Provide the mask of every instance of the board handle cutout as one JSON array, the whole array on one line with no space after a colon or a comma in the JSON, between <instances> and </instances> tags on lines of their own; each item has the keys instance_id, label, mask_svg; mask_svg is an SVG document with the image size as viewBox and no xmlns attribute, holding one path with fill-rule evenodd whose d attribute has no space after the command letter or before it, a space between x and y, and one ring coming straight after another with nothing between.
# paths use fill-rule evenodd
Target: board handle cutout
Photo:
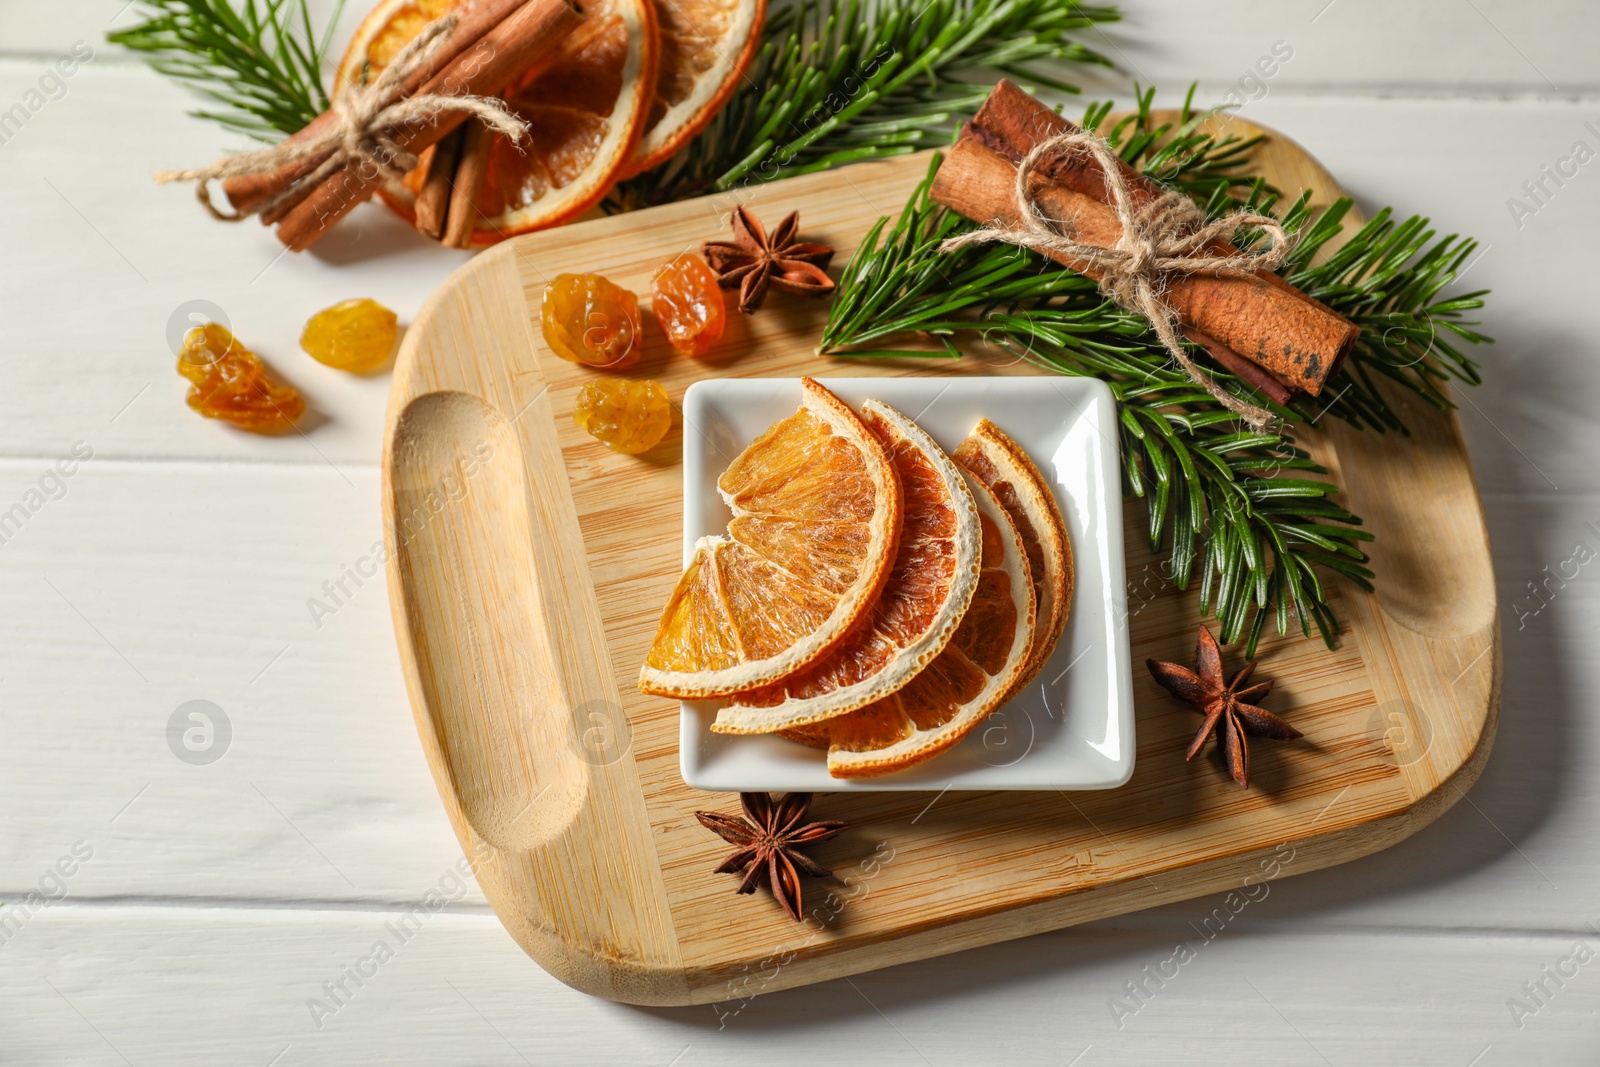
<instances>
[{"instance_id":1,"label":"board handle cutout","mask_svg":"<svg viewBox=\"0 0 1600 1067\"><path fill-rule=\"evenodd\" d=\"M521 853L565 832L582 806L588 778L586 763L572 747L572 718L545 627L536 615L540 604L530 509L549 505L530 499L516 432L501 413L477 397L447 390L418 396L399 414L391 455L393 544L415 645L417 676L438 763L450 776L465 819L477 835L500 850Z\"/></svg>"}]
</instances>

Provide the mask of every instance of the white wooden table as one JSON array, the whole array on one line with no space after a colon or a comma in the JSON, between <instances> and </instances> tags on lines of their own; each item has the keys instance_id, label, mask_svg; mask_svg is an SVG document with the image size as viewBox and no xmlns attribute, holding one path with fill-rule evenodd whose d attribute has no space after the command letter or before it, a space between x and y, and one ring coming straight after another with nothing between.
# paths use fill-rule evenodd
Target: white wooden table
<instances>
[{"instance_id":1,"label":"white wooden table","mask_svg":"<svg viewBox=\"0 0 1600 1067\"><path fill-rule=\"evenodd\" d=\"M212 126L184 117L195 100L104 43L105 29L131 21L122 0L3 0L0 4L0 112L26 100L56 59L82 40L95 51L0 147L0 515L24 505L0 540L0 1062L24 1064L742 1064L752 1062L978 1063L1593 1064L1600 1022L1600 792L1589 761L1600 760L1600 566L1578 564L1600 552L1600 343L1594 330L1600 162L1588 162L1533 203L1522 188L1585 144L1600 151L1600 10L1587 0L1212 0L1206 5L1127 0L1128 22L1093 39L1124 67L1097 87L1126 96L1133 77L1175 96L1196 77L1208 102L1236 90L1250 115L1298 137L1370 208L1389 202L1485 242L1467 282L1493 288L1485 379L1463 411L1493 536L1505 641L1505 703L1496 750L1478 787L1434 826L1393 850L1344 867L1279 882L1209 942L1197 931L1219 901L1205 900L761 999L722 1022L714 1009L644 1010L592 999L559 985L521 954L468 880L414 738L381 581L345 579L380 538L377 465L387 377L353 378L312 363L295 344L305 317L337 299L371 295L408 316L463 257L428 246L377 208L363 209L314 255L284 257L267 231L210 222L182 189L153 187L150 171L209 160L223 143ZM242 337L307 393L316 414L304 436L260 440L193 416L165 340L170 316L196 298L220 305ZM231 736L213 735L210 764L175 756L168 721L193 699L222 708ZM448 899L403 944L390 925L418 901ZM306 602L344 580L336 612L315 620ZM1293 54L1266 79L1248 72L1281 41ZM1180 941L1195 951L1175 977L1165 964Z\"/></svg>"}]
</instances>

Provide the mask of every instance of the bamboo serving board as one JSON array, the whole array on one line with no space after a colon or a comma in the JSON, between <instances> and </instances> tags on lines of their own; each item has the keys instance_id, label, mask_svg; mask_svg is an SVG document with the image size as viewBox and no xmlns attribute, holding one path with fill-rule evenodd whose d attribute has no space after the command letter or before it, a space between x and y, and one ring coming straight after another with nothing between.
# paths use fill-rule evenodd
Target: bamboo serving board
<instances>
[{"instance_id":1,"label":"bamboo serving board","mask_svg":"<svg viewBox=\"0 0 1600 1067\"><path fill-rule=\"evenodd\" d=\"M1344 627L1336 652L1297 635L1263 641L1260 675L1276 680L1269 706L1305 733L1307 741L1254 746L1251 789L1241 792L1208 751L1187 764L1181 755L1198 719L1136 669L1137 766L1128 786L1096 793L926 793L819 795L812 816L848 819L852 828L814 853L836 876L806 883L807 923L793 924L765 894L735 896L736 876L710 873L730 848L695 822L695 809L733 810L735 797L693 792L678 777L678 704L640 694L633 681L681 563L681 425L645 457L622 457L589 438L571 420L576 391L591 372L553 357L538 334L538 310L546 282L560 272L598 272L644 295L659 263L726 232L728 211L742 199L769 223L798 208L805 236L835 245L840 264L878 216L898 213L929 162L914 155L517 238L480 255L440 287L408 331L394 377L384 461L384 516L396 633L420 736L447 811L487 897L514 938L550 973L584 992L638 1004L717 1003L968 948L1349 861L1394 844L1441 815L1480 774L1494 733L1502 674L1494 582L1479 498L1456 420L1408 396L1396 397L1413 436L1358 434L1329 418L1306 441L1373 532L1377 595L1335 583L1332 603ZM826 305L777 295L753 318L732 313L729 333L709 360L676 358L648 320L642 361L632 372L662 381L676 402L691 381L709 376L1029 374L974 347L962 361L848 362L814 355ZM1143 533L1144 507L1125 508L1133 658L1189 659L1198 621L1194 595L1171 591ZM1339 194L1335 181L1296 144L1275 135L1256 152L1258 169L1288 194L1310 187L1322 204Z\"/></svg>"}]
</instances>

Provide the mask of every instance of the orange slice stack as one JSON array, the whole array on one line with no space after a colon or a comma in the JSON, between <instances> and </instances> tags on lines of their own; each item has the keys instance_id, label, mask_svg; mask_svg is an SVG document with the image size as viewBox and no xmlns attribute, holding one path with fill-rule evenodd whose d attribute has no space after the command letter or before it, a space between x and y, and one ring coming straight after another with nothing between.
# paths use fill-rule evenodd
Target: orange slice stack
<instances>
[{"instance_id":1,"label":"orange slice stack","mask_svg":"<svg viewBox=\"0 0 1600 1067\"><path fill-rule=\"evenodd\" d=\"M804 379L802 411L774 425L735 460L718 484L735 512L726 536L703 539L665 612L639 683L646 691L686 697L725 696L711 729L724 734L772 734L827 750L827 770L838 779L878 776L915 766L954 746L1038 675L1065 629L1072 587L1071 546L1051 489L1024 450L985 418L949 457L915 421L876 399L864 402L859 419L817 383Z\"/></svg>"},{"instance_id":2,"label":"orange slice stack","mask_svg":"<svg viewBox=\"0 0 1600 1067\"><path fill-rule=\"evenodd\" d=\"M734 515L725 536L702 538L669 600L638 682L643 691L690 700L724 695L765 685L804 669L830 651L872 607L889 576L900 534L903 507L899 481L885 448L850 409L814 380L803 379L801 409L768 429L734 460L717 484Z\"/></svg>"},{"instance_id":3,"label":"orange slice stack","mask_svg":"<svg viewBox=\"0 0 1600 1067\"><path fill-rule=\"evenodd\" d=\"M904 493L904 518L894 568L868 619L830 654L772 686L736 694L711 727L720 733L767 733L821 722L884 698L907 684L945 648L968 608L977 585L981 547L978 509L959 469L920 427L890 406L869 399L863 406L862 420L891 456Z\"/></svg>"}]
</instances>

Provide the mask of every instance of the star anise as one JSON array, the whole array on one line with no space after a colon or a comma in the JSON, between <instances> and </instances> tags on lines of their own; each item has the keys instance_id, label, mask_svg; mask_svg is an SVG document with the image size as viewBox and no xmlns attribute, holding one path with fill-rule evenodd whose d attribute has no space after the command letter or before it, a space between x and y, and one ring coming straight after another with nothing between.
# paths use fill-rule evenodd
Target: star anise
<instances>
[{"instance_id":1,"label":"star anise","mask_svg":"<svg viewBox=\"0 0 1600 1067\"><path fill-rule=\"evenodd\" d=\"M1192 759L1215 730L1222 756L1233 778L1243 787L1248 786L1248 756L1246 736L1286 740L1303 737L1301 733L1278 717L1255 704L1271 690L1271 680L1245 687L1256 666L1256 661L1249 661L1225 684L1220 649L1208 629L1202 626L1197 643L1194 671L1175 663L1147 660L1147 667L1156 680L1170 692L1206 717L1200 730L1186 752L1186 759Z\"/></svg>"},{"instance_id":2,"label":"star anise","mask_svg":"<svg viewBox=\"0 0 1600 1067\"><path fill-rule=\"evenodd\" d=\"M734 242L713 241L704 243L703 254L717 274L722 289L740 289L739 308L748 315L761 307L770 286L786 293L821 296L833 292L835 284L824 271L835 251L823 244L796 241L798 211L789 213L770 234L752 214L741 207L732 212Z\"/></svg>"},{"instance_id":3,"label":"star anise","mask_svg":"<svg viewBox=\"0 0 1600 1067\"><path fill-rule=\"evenodd\" d=\"M749 895L764 883L793 920L800 921L802 902L799 874L825 878L832 873L798 850L831 838L848 828L843 821L803 822L812 801L811 793L789 793L777 802L767 793L746 792L739 795L746 819L714 812L694 812L700 823L738 847L713 873L746 872L736 892Z\"/></svg>"}]
</instances>

